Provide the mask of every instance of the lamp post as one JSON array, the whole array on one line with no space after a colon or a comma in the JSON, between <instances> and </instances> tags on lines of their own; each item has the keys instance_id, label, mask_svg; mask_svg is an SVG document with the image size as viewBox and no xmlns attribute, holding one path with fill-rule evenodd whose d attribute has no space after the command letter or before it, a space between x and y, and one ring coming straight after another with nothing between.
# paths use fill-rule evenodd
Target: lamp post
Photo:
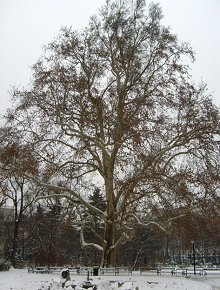
<instances>
[{"instance_id":1,"label":"lamp post","mask_svg":"<svg viewBox=\"0 0 220 290\"><path fill-rule=\"evenodd\" d=\"M196 263L195 250L195 245L194 241L191 241L193 250L193 259L194 271L194 275L196 275Z\"/></svg>"}]
</instances>

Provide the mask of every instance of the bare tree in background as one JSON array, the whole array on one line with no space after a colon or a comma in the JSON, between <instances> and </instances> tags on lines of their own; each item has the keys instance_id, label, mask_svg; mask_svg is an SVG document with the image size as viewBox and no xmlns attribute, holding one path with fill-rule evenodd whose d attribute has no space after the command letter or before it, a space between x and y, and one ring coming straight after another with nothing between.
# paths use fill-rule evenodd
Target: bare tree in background
<instances>
[{"instance_id":1,"label":"bare tree in background","mask_svg":"<svg viewBox=\"0 0 220 290\"><path fill-rule=\"evenodd\" d=\"M176 36L171 33L169 29L160 24L162 16L160 7L156 4L151 4L146 12L144 0L135 1L107 1L100 11L99 15L91 18L88 26L82 33L65 28L56 40L47 47L45 53L35 65L32 86L26 90L13 93L17 99L17 105L15 110L8 114L8 124L22 135L22 141L34 151L40 165L40 175L31 178L42 188L60 191L59 195L73 203L78 202L86 209L93 212L104 224L102 243L92 244L102 252L101 266L115 265L115 254L117 247L133 236L135 225L140 224L147 226L154 225L165 231L178 215L178 207L191 209L209 196L209 187L214 179L215 187L211 195L217 195L219 183L219 155L219 112L207 94L205 84L195 85L191 80L185 58L194 59L193 53L188 44L179 42ZM94 190L95 186L102 187L106 206L105 212L90 203L88 197ZM154 217L160 216L160 210L165 208L172 214L165 220L159 220ZM86 242L82 233L82 242L84 246L91 244Z\"/></svg>"},{"instance_id":2,"label":"bare tree in background","mask_svg":"<svg viewBox=\"0 0 220 290\"><path fill-rule=\"evenodd\" d=\"M34 184L23 175L19 172L10 168L10 169L7 168L8 164L9 164L17 168L18 166L23 173L35 175L37 171L37 165L36 161L33 156L32 152L27 148L15 143L14 143L1 148L0 156L1 168L0 172L1 176L0 181L0 189L9 206L12 206L14 210L13 221L14 225L13 229L12 242L10 257L12 264L15 268L17 266L16 262L16 258L18 246L18 240L20 231L20 227L24 213L32 204L37 194L35 190Z\"/></svg>"}]
</instances>

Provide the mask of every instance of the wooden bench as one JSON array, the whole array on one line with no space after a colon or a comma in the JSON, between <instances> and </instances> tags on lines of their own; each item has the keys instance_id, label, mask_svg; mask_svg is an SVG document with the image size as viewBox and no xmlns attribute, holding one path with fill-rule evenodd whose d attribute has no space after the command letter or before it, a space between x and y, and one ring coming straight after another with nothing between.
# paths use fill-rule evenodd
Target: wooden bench
<instances>
[{"instance_id":1,"label":"wooden bench","mask_svg":"<svg viewBox=\"0 0 220 290\"><path fill-rule=\"evenodd\" d=\"M41 274L46 273L62 273L60 272L64 269L68 269L70 273L74 273L78 274L82 273L80 272L80 268L74 267L48 267L44 266L46 267L28 267L28 273L43 273Z\"/></svg>"},{"instance_id":2,"label":"wooden bench","mask_svg":"<svg viewBox=\"0 0 220 290\"><path fill-rule=\"evenodd\" d=\"M199 272L202 272L198 274L203 274L203 276L205 276L209 274L210 275L214 275L214 277L217 273L219 276L220 268L218 267L204 267L202 271Z\"/></svg>"},{"instance_id":3,"label":"wooden bench","mask_svg":"<svg viewBox=\"0 0 220 290\"><path fill-rule=\"evenodd\" d=\"M50 273L54 272L58 273L57 272L61 273L61 269L62 271L63 267L49 267L48 269Z\"/></svg>"},{"instance_id":4,"label":"wooden bench","mask_svg":"<svg viewBox=\"0 0 220 290\"><path fill-rule=\"evenodd\" d=\"M28 272L31 273L39 273L43 274L46 273L50 273L50 270L46 267L38 267L29 269L28 268Z\"/></svg>"},{"instance_id":5,"label":"wooden bench","mask_svg":"<svg viewBox=\"0 0 220 290\"><path fill-rule=\"evenodd\" d=\"M113 274L118 275L119 273L118 269L117 269L113 267L114 268L100 268L100 275L109 274Z\"/></svg>"},{"instance_id":6,"label":"wooden bench","mask_svg":"<svg viewBox=\"0 0 220 290\"><path fill-rule=\"evenodd\" d=\"M100 275L110 274L114 274L115 276L121 274L126 274L130 275L128 274L132 275L132 270L128 268L124 267L114 267L110 268L100 268Z\"/></svg>"},{"instance_id":7,"label":"wooden bench","mask_svg":"<svg viewBox=\"0 0 220 290\"><path fill-rule=\"evenodd\" d=\"M70 273L75 274L73 273L78 274L80 274L80 268L78 267L50 267L47 269L51 272L49 273L56 272L54 273L58 272L62 273L60 272L64 269L68 269Z\"/></svg>"},{"instance_id":8,"label":"wooden bench","mask_svg":"<svg viewBox=\"0 0 220 290\"><path fill-rule=\"evenodd\" d=\"M174 267L163 267L165 268L159 267L156 269L152 267L141 267L139 268L140 272L140 276L141 275L145 272L149 272L153 273L151 272L158 274L156 275L170 274L176 276L177 274L177 269Z\"/></svg>"},{"instance_id":9,"label":"wooden bench","mask_svg":"<svg viewBox=\"0 0 220 290\"><path fill-rule=\"evenodd\" d=\"M115 270L118 271L118 275L121 274L133 275L132 274L132 269L131 268L123 267L115 267Z\"/></svg>"},{"instance_id":10,"label":"wooden bench","mask_svg":"<svg viewBox=\"0 0 220 290\"><path fill-rule=\"evenodd\" d=\"M93 267L80 267L79 269L79 273L82 275L87 275L89 271L89 275L92 275L93 273Z\"/></svg>"},{"instance_id":11,"label":"wooden bench","mask_svg":"<svg viewBox=\"0 0 220 290\"><path fill-rule=\"evenodd\" d=\"M29 267L27 268L28 272L28 273L32 273L33 271L33 267Z\"/></svg>"},{"instance_id":12,"label":"wooden bench","mask_svg":"<svg viewBox=\"0 0 220 290\"><path fill-rule=\"evenodd\" d=\"M166 274L170 274L170 272L172 276L185 276L185 277L189 276L194 275L194 271L193 269L183 268L161 268L160 270L160 274L158 275ZM207 272L202 268L197 268L196 270L196 274L199 274L201 276L206 276L207 274Z\"/></svg>"},{"instance_id":13,"label":"wooden bench","mask_svg":"<svg viewBox=\"0 0 220 290\"><path fill-rule=\"evenodd\" d=\"M139 268L140 272L140 275L142 275L142 273L152 271L150 272L154 271L152 272L158 271L154 269L156 268L150 267L141 267Z\"/></svg>"},{"instance_id":14,"label":"wooden bench","mask_svg":"<svg viewBox=\"0 0 220 290\"><path fill-rule=\"evenodd\" d=\"M140 275L145 272L157 273L157 275L170 274L173 276L185 276L185 277L189 276L194 275L194 270L191 268L185 268L167 267L158 267L157 269L149 267L140 267ZM196 274L202 276L207 276L207 274L213 270L220 270L220 269L212 268L213 269L207 268L196 267Z\"/></svg>"},{"instance_id":15,"label":"wooden bench","mask_svg":"<svg viewBox=\"0 0 220 290\"><path fill-rule=\"evenodd\" d=\"M168 267L164 267L163 269L163 266L160 270L160 274L157 275L170 274L173 276L187 276L189 273L187 269L188 268L184 268Z\"/></svg>"},{"instance_id":16,"label":"wooden bench","mask_svg":"<svg viewBox=\"0 0 220 290\"><path fill-rule=\"evenodd\" d=\"M179 270L182 270L182 276L186 276L195 275L195 274L201 276L207 276L207 270L203 268L196 268L196 273L193 272L195 271L191 269L187 269L187 268L183 270L183 269L180 268Z\"/></svg>"}]
</instances>

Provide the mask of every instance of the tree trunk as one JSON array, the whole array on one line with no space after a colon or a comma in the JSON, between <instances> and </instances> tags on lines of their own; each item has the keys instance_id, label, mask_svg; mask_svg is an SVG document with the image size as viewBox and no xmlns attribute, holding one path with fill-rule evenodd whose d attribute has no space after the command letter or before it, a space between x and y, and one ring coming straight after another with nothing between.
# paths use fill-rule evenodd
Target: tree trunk
<instances>
[{"instance_id":1,"label":"tree trunk","mask_svg":"<svg viewBox=\"0 0 220 290\"><path fill-rule=\"evenodd\" d=\"M102 257L101 266L104 267L115 266L115 250L114 246L115 240L115 224L114 219L110 218L108 218L106 222L104 236L104 243Z\"/></svg>"},{"instance_id":2,"label":"tree trunk","mask_svg":"<svg viewBox=\"0 0 220 290\"><path fill-rule=\"evenodd\" d=\"M104 237L103 248L102 258L101 262L101 266L104 267L115 266L115 238L116 226L115 205L115 199L113 185L113 169L114 171L113 161L110 161L108 154L104 154L103 159L104 159L105 177L104 176L105 182L106 199L107 205L107 217L105 223Z\"/></svg>"},{"instance_id":3,"label":"tree trunk","mask_svg":"<svg viewBox=\"0 0 220 290\"><path fill-rule=\"evenodd\" d=\"M19 222L17 219L14 224L14 229L13 244L12 252L11 257L11 262L14 268L15 267L16 269L16 256L18 241L19 226Z\"/></svg>"},{"instance_id":4,"label":"tree trunk","mask_svg":"<svg viewBox=\"0 0 220 290\"><path fill-rule=\"evenodd\" d=\"M52 251L52 237L50 237L49 245L48 252L48 267L52 266L51 265L51 261Z\"/></svg>"}]
</instances>

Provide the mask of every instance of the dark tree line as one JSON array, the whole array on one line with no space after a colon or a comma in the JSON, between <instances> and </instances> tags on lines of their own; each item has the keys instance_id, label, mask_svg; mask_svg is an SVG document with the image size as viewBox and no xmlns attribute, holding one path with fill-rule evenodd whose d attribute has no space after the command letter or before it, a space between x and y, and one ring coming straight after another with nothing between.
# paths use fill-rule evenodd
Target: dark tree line
<instances>
[{"instance_id":1,"label":"dark tree line","mask_svg":"<svg viewBox=\"0 0 220 290\"><path fill-rule=\"evenodd\" d=\"M22 217L20 222L19 233L16 239L17 246L16 253L13 252L15 223L12 213L6 217L0 209L1 225L0 223L1 234L0 245L5 245L0 254L10 260L15 267L21 267L29 265L40 266L62 266L66 265L79 266L89 266L100 265L100 251L91 246L84 248L80 242L81 222L81 218L74 213L75 222L73 222L73 212L67 212L61 202L58 198L55 203L54 199L43 203L39 203L29 209ZM155 267L159 264L171 264L175 263L189 266L193 262L192 251L192 239L197 248L196 257L198 263L203 264L220 265L220 235L218 234L220 229L220 217L219 213L213 212L213 204L210 204L209 214L201 214L197 212L190 213L177 220L166 235L162 232L154 228L146 229L140 226L134 230L132 239L119 247L116 253L116 261L117 265L125 265L137 270L139 266ZM102 227L103 226L96 221L93 225L90 219L84 228L85 239L91 243L96 243ZM92 202L104 207L102 196L99 190L96 190L90 198ZM166 211L162 215L167 216ZM164 217L158 216L158 220ZM94 237L94 229L96 233Z\"/></svg>"}]
</instances>

